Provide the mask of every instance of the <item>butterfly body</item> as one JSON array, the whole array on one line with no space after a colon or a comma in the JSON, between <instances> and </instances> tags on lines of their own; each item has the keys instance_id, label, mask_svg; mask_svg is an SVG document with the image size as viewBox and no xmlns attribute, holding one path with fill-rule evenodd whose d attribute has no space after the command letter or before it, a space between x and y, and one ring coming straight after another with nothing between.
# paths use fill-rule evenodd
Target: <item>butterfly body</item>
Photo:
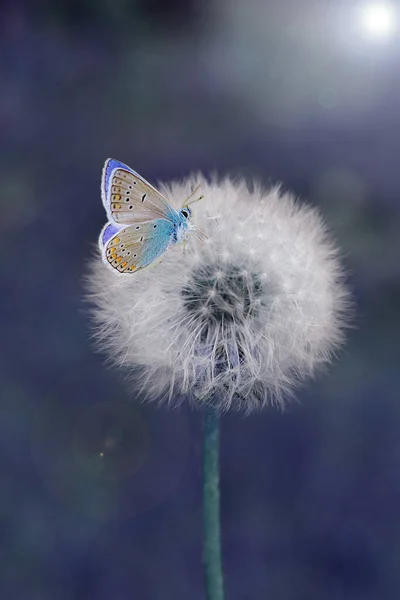
<instances>
[{"instance_id":1,"label":"butterfly body","mask_svg":"<svg viewBox=\"0 0 400 600\"><path fill-rule=\"evenodd\" d=\"M113 159L108 159L104 166L101 187L103 203L109 220L100 233L99 244L104 262L116 272L122 274L130 274L146 267L153 263L166 252L169 246L185 239L187 233L195 228L190 222L191 212L188 205L177 211L161 193L128 166Z\"/></svg>"}]
</instances>

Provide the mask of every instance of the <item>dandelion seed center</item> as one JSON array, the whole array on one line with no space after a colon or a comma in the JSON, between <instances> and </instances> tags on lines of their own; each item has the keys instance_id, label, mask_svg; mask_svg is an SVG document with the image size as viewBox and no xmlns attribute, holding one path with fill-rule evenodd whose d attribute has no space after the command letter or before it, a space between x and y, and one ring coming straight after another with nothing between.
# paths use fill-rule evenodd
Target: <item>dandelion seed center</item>
<instances>
[{"instance_id":1,"label":"dandelion seed center","mask_svg":"<svg viewBox=\"0 0 400 600\"><path fill-rule=\"evenodd\" d=\"M182 295L185 307L188 312L201 318L205 318L206 325L215 326L219 323L241 322L256 315L262 303L261 301L264 294L263 286L260 274L235 265L210 265L194 269L191 276L182 290Z\"/></svg>"}]
</instances>

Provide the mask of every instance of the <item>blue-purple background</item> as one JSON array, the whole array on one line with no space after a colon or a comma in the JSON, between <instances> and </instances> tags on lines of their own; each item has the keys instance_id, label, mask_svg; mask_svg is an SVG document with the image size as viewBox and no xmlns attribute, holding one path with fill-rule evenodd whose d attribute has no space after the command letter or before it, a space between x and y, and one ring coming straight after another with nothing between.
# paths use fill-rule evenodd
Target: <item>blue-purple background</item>
<instances>
[{"instance_id":1,"label":"blue-purple background","mask_svg":"<svg viewBox=\"0 0 400 600\"><path fill-rule=\"evenodd\" d=\"M178 413L133 402L127 395L122 373L107 369L92 347L81 279L105 218L99 192L101 167L109 155L126 162L152 181L181 177L193 170L258 176L265 183L278 181L320 208L342 250L356 304L356 318L345 349L329 371L299 393L300 404L293 404L284 415L272 409L252 418L223 417L221 450L223 555L228 600L396 600L400 595L400 409L399 340L400 168L400 42L397 34L389 40L372 39L357 25L356 2L296 0L190 0L89 0L28 2L1 2L0 25L0 172L2 273L1 312L2 347L0 421L0 598L8 600L205 600L201 559L201 416L184 408Z\"/></svg>"}]
</instances>

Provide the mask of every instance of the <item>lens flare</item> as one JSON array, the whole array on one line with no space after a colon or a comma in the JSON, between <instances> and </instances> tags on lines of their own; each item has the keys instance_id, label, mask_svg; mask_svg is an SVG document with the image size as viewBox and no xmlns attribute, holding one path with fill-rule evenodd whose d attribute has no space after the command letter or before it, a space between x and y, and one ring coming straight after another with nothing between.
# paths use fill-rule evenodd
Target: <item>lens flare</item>
<instances>
[{"instance_id":1,"label":"lens flare","mask_svg":"<svg viewBox=\"0 0 400 600\"><path fill-rule=\"evenodd\" d=\"M387 37L393 33L396 25L396 17L394 8L392 5L384 3L376 3L363 6L361 10L361 20L364 30L375 37Z\"/></svg>"}]
</instances>

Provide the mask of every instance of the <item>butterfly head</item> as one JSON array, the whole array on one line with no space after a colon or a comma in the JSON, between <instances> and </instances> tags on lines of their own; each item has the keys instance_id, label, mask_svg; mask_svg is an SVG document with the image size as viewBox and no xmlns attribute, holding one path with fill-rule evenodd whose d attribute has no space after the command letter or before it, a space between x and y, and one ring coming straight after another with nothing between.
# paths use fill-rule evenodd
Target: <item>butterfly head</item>
<instances>
[{"instance_id":1,"label":"butterfly head","mask_svg":"<svg viewBox=\"0 0 400 600\"><path fill-rule=\"evenodd\" d=\"M190 221L192 215L192 211L189 205L190 205L203 199L205 197L202 195L196 199L189 202L188 201L194 194L198 190L198 186L186 200L184 206L180 209L179 213L181 220L181 226L185 236L187 232L196 230L200 231L197 226L193 225ZM208 237L204 235L206 234L201 233L202 237Z\"/></svg>"},{"instance_id":2,"label":"butterfly head","mask_svg":"<svg viewBox=\"0 0 400 600\"><path fill-rule=\"evenodd\" d=\"M191 218L192 214L192 212L189 206L183 206L180 210L180 215L186 219L186 220Z\"/></svg>"}]
</instances>

